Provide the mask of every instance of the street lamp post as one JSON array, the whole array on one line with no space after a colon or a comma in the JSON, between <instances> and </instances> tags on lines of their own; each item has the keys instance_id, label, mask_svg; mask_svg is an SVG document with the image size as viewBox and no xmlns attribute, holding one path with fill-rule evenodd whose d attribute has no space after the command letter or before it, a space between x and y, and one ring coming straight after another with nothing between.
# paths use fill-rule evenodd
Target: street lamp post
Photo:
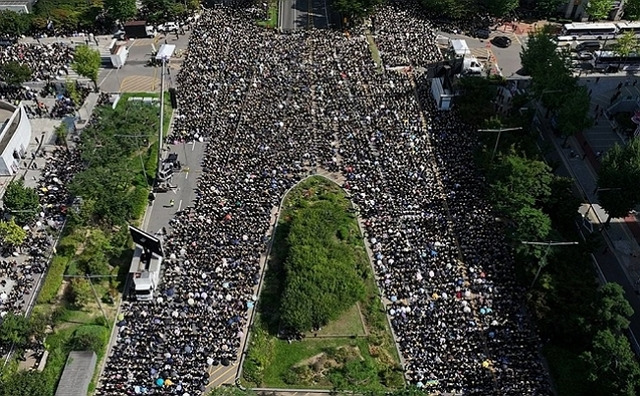
<instances>
[{"instance_id":1,"label":"street lamp post","mask_svg":"<svg viewBox=\"0 0 640 396\"><path fill-rule=\"evenodd\" d=\"M175 51L175 45L171 44L163 44L158 51L155 59L161 61L161 80L160 103L160 115L158 137L158 153L157 162L156 183L159 183L162 163L163 130L164 126L164 99L165 77L165 71L167 62Z\"/></svg>"},{"instance_id":2,"label":"street lamp post","mask_svg":"<svg viewBox=\"0 0 640 396\"><path fill-rule=\"evenodd\" d=\"M495 145L493 151L491 159L493 161L494 158L497 151L498 146L502 131L503 132L521 130L524 128L520 127L516 127L514 128L510 128L488 129L479 129L478 132L489 132L498 133Z\"/></svg>"},{"instance_id":3,"label":"street lamp post","mask_svg":"<svg viewBox=\"0 0 640 396\"><path fill-rule=\"evenodd\" d=\"M546 263L546 258L552 246L578 245L578 242L554 242L556 241L541 242L521 241L521 243L527 245L542 246L546 246L544 253L539 262L539 266L535 276L529 288L529 289L533 288L533 287Z\"/></svg>"}]
</instances>

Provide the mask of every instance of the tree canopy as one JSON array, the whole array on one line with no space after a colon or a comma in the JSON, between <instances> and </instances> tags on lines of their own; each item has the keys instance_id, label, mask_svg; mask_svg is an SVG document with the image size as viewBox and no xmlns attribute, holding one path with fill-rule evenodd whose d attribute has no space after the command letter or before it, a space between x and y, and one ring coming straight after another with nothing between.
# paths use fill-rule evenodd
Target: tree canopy
<instances>
[{"instance_id":1,"label":"tree canopy","mask_svg":"<svg viewBox=\"0 0 640 396\"><path fill-rule=\"evenodd\" d=\"M357 270L355 257L352 247L340 240L338 232L348 226L348 222L354 221L348 214L329 201L317 201L311 206L298 210L292 220L287 241L290 247L288 256L284 264L286 277L280 308L281 312L280 317L281 323L284 328L300 332L308 331L315 327L323 326L349 308L364 295L364 284Z\"/></svg>"},{"instance_id":2,"label":"tree canopy","mask_svg":"<svg viewBox=\"0 0 640 396\"><path fill-rule=\"evenodd\" d=\"M359 17L363 16L372 11L378 5L382 3L382 0L334 0L332 4L338 12L350 17Z\"/></svg>"},{"instance_id":3,"label":"tree canopy","mask_svg":"<svg viewBox=\"0 0 640 396\"><path fill-rule=\"evenodd\" d=\"M615 333L607 329L597 332L592 342L592 348L581 356L588 366L588 380L594 388L593 394L620 396L636 396L636 387L640 377L640 369L627 339L624 335Z\"/></svg>"},{"instance_id":4,"label":"tree canopy","mask_svg":"<svg viewBox=\"0 0 640 396\"><path fill-rule=\"evenodd\" d=\"M32 72L28 65L20 63L16 61L9 61L0 65L0 79L10 85L16 86L20 86L31 79Z\"/></svg>"},{"instance_id":5,"label":"tree canopy","mask_svg":"<svg viewBox=\"0 0 640 396\"><path fill-rule=\"evenodd\" d=\"M548 198L551 192L551 185L553 178L550 168L542 161L532 160L513 154L509 154L500 157L497 163L493 163L486 176L490 184L489 195L495 209L515 224L515 233L511 235L518 240L544 240L551 229L551 222L548 216L537 207Z\"/></svg>"},{"instance_id":6,"label":"tree canopy","mask_svg":"<svg viewBox=\"0 0 640 396\"><path fill-rule=\"evenodd\" d=\"M137 14L136 0L104 0L104 7L108 15L112 18L121 22L122 23L131 19Z\"/></svg>"},{"instance_id":7,"label":"tree canopy","mask_svg":"<svg viewBox=\"0 0 640 396\"><path fill-rule=\"evenodd\" d=\"M601 328L611 329L612 331L621 332L629 327L630 322L629 318L633 315L634 311L624 295L624 289L618 284L610 281L600 288L599 293L599 299L596 307L596 317L600 323Z\"/></svg>"},{"instance_id":8,"label":"tree canopy","mask_svg":"<svg viewBox=\"0 0 640 396\"><path fill-rule=\"evenodd\" d=\"M101 56L99 51L91 48L87 45L81 45L76 48L74 54L74 60L72 64L72 69L80 75L90 79L94 84L97 91L97 84L98 74L101 63Z\"/></svg>"},{"instance_id":9,"label":"tree canopy","mask_svg":"<svg viewBox=\"0 0 640 396\"><path fill-rule=\"evenodd\" d=\"M19 224L24 225L28 223L37 216L39 209L39 196L33 188L25 187L23 179L18 179L9 183L3 197L4 208L15 220Z\"/></svg>"},{"instance_id":10,"label":"tree canopy","mask_svg":"<svg viewBox=\"0 0 640 396\"><path fill-rule=\"evenodd\" d=\"M640 177L640 140L636 138L630 141L627 145L623 146L617 144L608 151L602 159L597 181L598 189L598 199L600 204L608 214L607 225L613 217L614 218L625 217L640 201L640 188L637 182Z\"/></svg>"},{"instance_id":11,"label":"tree canopy","mask_svg":"<svg viewBox=\"0 0 640 396\"><path fill-rule=\"evenodd\" d=\"M613 7L614 1L612 0L591 0L587 3L586 10L591 20L602 20L607 19Z\"/></svg>"},{"instance_id":12,"label":"tree canopy","mask_svg":"<svg viewBox=\"0 0 640 396\"><path fill-rule=\"evenodd\" d=\"M0 221L0 237L5 244L11 246L21 246L27 236L27 232L23 228L16 224L13 218L8 221Z\"/></svg>"},{"instance_id":13,"label":"tree canopy","mask_svg":"<svg viewBox=\"0 0 640 396\"><path fill-rule=\"evenodd\" d=\"M624 4L624 19L632 20L636 20L640 19L640 0L627 0Z\"/></svg>"},{"instance_id":14,"label":"tree canopy","mask_svg":"<svg viewBox=\"0 0 640 396\"><path fill-rule=\"evenodd\" d=\"M0 38L17 38L27 33L30 28L30 22L28 14L19 13L9 10L0 10Z\"/></svg>"}]
</instances>

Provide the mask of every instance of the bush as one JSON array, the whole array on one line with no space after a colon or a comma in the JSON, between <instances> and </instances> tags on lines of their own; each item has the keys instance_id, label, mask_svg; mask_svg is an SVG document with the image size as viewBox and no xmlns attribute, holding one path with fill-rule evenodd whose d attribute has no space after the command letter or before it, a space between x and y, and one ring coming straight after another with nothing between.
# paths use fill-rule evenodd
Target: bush
<instances>
[{"instance_id":1,"label":"bush","mask_svg":"<svg viewBox=\"0 0 640 396\"><path fill-rule=\"evenodd\" d=\"M133 219L141 219L148 205L149 189L145 187L138 186L130 195L130 199L132 204L132 215Z\"/></svg>"},{"instance_id":2,"label":"bush","mask_svg":"<svg viewBox=\"0 0 640 396\"><path fill-rule=\"evenodd\" d=\"M70 346L72 350L89 350L99 354L103 351L108 342L109 336L109 329L103 326L93 325L85 325L77 328L73 334L73 336L70 341Z\"/></svg>"},{"instance_id":3,"label":"bush","mask_svg":"<svg viewBox=\"0 0 640 396\"><path fill-rule=\"evenodd\" d=\"M38 297L38 303L52 303L56 298L59 289L62 284L63 278L69 258L64 256L54 256L51 262L50 267Z\"/></svg>"}]
</instances>

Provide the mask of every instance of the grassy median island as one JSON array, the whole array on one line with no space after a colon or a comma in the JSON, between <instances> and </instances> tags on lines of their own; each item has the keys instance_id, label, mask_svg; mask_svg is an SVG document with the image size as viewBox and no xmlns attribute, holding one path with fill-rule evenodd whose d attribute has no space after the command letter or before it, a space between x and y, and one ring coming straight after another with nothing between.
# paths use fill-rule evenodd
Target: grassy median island
<instances>
[{"instance_id":1,"label":"grassy median island","mask_svg":"<svg viewBox=\"0 0 640 396\"><path fill-rule=\"evenodd\" d=\"M276 230L258 306L258 314L250 335L248 354L243 367L243 382L248 387L336 389L341 390L384 391L404 386L402 371L355 215L350 202L341 187L322 177L312 177L300 183L286 197Z\"/></svg>"}]
</instances>

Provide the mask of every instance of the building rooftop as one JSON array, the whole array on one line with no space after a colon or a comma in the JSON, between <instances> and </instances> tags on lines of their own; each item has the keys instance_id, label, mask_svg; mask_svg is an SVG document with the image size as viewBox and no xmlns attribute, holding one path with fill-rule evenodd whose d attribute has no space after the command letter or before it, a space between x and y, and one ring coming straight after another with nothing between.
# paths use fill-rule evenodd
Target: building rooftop
<instances>
[{"instance_id":1,"label":"building rooftop","mask_svg":"<svg viewBox=\"0 0 640 396\"><path fill-rule=\"evenodd\" d=\"M92 378L96 362L96 354L91 351L74 351L70 352L56 391L55 396L85 396Z\"/></svg>"},{"instance_id":2,"label":"building rooftop","mask_svg":"<svg viewBox=\"0 0 640 396\"><path fill-rule=\"evenodd\" d=\"M0 125L4 125L4 123L8 121L8 120L12 115L13 113L14 112L3 108L0 108Z\"/></svg>"}]
</instances>

